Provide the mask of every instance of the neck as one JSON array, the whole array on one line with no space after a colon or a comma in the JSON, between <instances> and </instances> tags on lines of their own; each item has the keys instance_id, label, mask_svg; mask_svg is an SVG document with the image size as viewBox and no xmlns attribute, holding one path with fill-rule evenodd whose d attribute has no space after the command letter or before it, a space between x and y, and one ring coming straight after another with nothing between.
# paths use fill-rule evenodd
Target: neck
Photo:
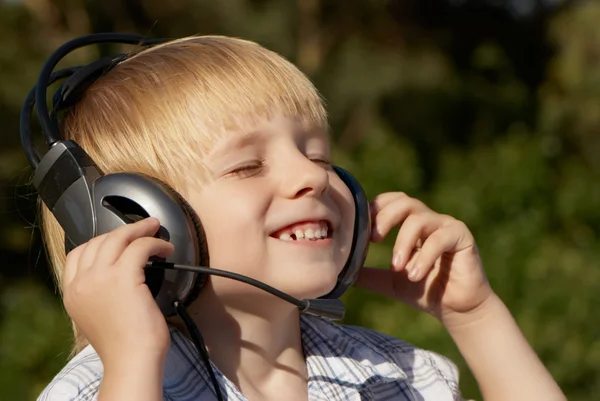
<instances>
[{"instance_id":1,"label":"neck","mask_svg":"<svg viewBox=\"0 0 600 401\"><path fill-rule=\"evenodd\" d=\"M209 281L196 301L187 310L203 336L212 361L226 377L234 383L247 396L254 394L261 399L268 399L270 391L275 399L281 396L281 389L291 387L306 392L308 377L301 339L299 312L297 307L268 294L252 294L261 299L245 302L241 305L226 304L215 294ZM256 308L248 307L256 304Z\"/></svg>"}]
</instances>

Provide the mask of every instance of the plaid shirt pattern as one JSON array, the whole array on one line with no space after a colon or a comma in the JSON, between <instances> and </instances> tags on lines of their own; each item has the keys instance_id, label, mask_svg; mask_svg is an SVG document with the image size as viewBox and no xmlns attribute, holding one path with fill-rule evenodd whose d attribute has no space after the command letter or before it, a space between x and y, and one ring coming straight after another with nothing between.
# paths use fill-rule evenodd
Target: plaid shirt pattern
<instances>
[{"instance_id":1,"label":"plaid shirt pattern","mask_svg":"<svg viewBox=\"0 0 600 401\"><path fill-rule=\"evenodd\" d=\"M453 401L462 400L458 386L458 373L454 364L438 354L420 349L398 339L360 327L341 325L316 317L302 315L301 319L302 339L309 377L308 385L309 401L377 401L418 400ZM191 341L176 330L171 329L171 346L166 360L163 390L165 401L217 401L211 380ZM103 372L101 360L90 345L68 363L39 396L38 401L96 401ZM226 401L248 401L234 384L221 374L216 366L212 365L221 387L221 391Z\"/></svg>"}]
</instances>

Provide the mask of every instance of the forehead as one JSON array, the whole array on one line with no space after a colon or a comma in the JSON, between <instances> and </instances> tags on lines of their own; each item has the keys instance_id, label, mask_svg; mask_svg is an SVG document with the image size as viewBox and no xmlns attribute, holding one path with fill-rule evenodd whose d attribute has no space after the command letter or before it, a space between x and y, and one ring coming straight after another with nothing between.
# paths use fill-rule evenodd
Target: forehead
<instances>
[{"instance_id":1,"label":"forehead","mask_svg":"<svg viewBox=\"0 0 600 401\"><path fill-rule=\"evenodd\" d=\"M300 145L312 140L317 140L329 146L329 134L326 128L309 122L304 122L284 117L276 117L271 119L257 122L226 130L223 134L215 143L212 149L209 153L209 157L214 157L233 150L245 148L249 146L263 144L270 140L286 136L293 140Z\"/></svg>"}]
</instances>

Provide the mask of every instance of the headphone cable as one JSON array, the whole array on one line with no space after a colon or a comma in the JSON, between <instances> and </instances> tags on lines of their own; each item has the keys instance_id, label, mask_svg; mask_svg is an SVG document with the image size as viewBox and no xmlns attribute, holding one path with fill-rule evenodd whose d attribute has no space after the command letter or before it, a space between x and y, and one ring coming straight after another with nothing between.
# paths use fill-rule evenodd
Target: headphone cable
<instances>
[{"instance_id":1,"label":"headphone cable","mask_svg":"<svg viewBox=\"0 0 600 401\"><path fill-rule=\"evenodd\" d=\"M204 274L220 276L243 282L263 290L284 300L298 307L300 312L317 316L332 320L339 320L343 319L345 312L344 304L338 299L298 299L275 288L259 281L246 276L229 271L214 268L210 267L186 265L154 260L146 262L146 269L156 269L181 270Z\"/></svg>"},{"instance_id":2,"label":"headphone cable","mask_svg":"<svg viewBox=\"0 0 600 401\"><path fill-rule=\"evenodd\" d=\"M201 334L197 327L185 309L182 303L177 301L174 305L175 305L178 316L182 319L190 336L192 341L196 348L208 371L214 388L217 399L220 401L224 400L221 392L220 387L214 372L210 364L210 360L209 355Z\"/></svg>"}]
</instances>

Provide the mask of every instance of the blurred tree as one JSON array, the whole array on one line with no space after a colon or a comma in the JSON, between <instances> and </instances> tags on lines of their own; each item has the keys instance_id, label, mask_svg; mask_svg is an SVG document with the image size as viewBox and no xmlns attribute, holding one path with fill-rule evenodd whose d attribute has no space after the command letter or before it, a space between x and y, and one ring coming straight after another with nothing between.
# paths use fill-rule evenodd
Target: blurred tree
<instances>
[{"instance_id":1,"label":"blurred tree","mask_svg":"<svg viewBox=\"0 0 600 401\"><path fill-rule=\"evenodd\" d=\"M571 400L588 400L600 397L600 323L591 315L600 302L600 160L600 138L596 133L600 119L600 90L598 70L600 47L599 6L597 2L410 0L392 2L303 0L292 2L268 0L81 1L42 0L31 2L0 0L0 113L5 128L0 157L0 254L6 262L0 267L0 400L32 400L64 363L70 346L69 325L46 269L35 221L33 199L26 184L30 173L17 141L19 107L47 55L66 40L89 32L128 31L162 37L215 33L253 39L291 59L314 80L328 102L338 163L350 169L361 181L370 196L388 190L402 190L427 202L432 208L464 220L475 234L493 287L514 313L525 334ZM344 298L348 306L347 323L365 325L451 357L461 368L463 395L481 399L477 386L451 339L438 322L407 307L353 288ZM387 267L394 238L392 234L384 243L373 245L368 260L369 265ZM116 48L101 46L76 52L64 64L86 62Z\"/></svg>"}]
</instances>

